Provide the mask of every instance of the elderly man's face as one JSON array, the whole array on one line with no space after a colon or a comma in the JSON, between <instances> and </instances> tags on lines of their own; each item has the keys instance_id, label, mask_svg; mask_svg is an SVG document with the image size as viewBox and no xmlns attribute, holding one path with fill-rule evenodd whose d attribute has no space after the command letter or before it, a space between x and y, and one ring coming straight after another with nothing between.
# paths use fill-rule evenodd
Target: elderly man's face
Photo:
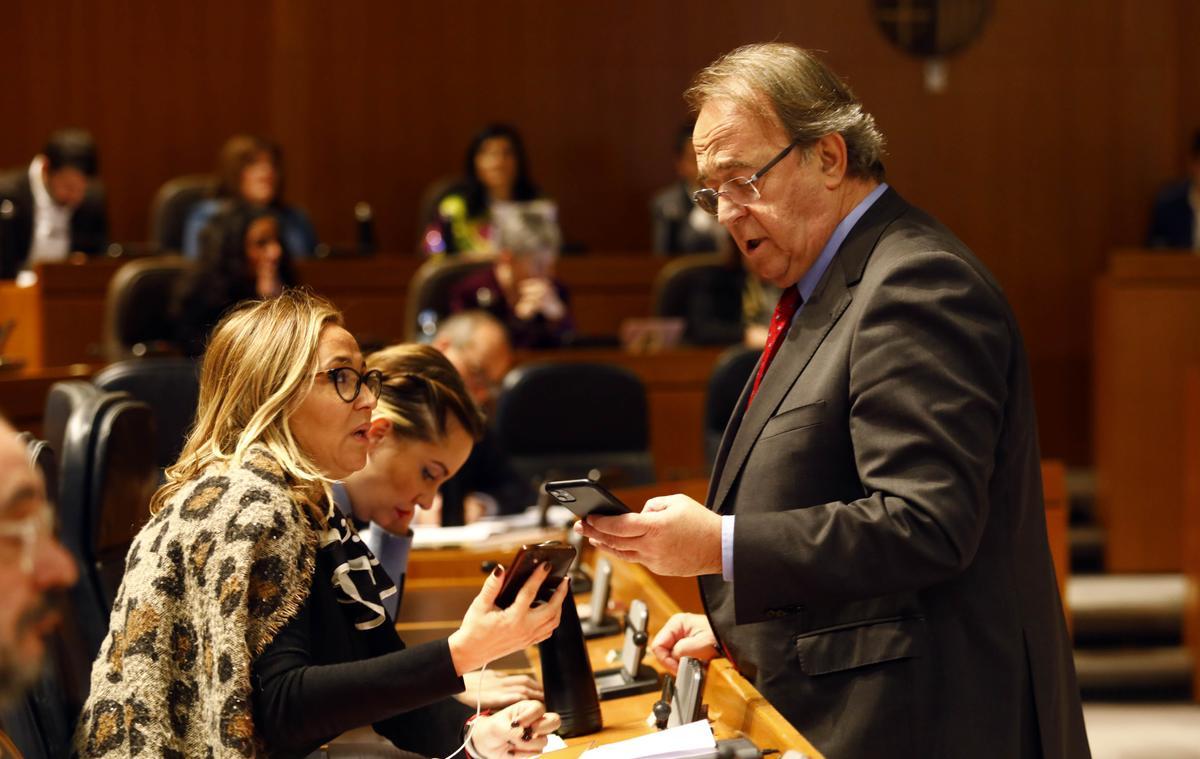
<instances>
[{"instance_id":1,"label":"elderly man's face","mask_svg":"<svg viewBox=\"0 0 1200 759\"><path fill-rule=\"evenodd\" d=\"M719 220L736 242L750 271L781 288L793 285L809 270L838 223L838 202L828 177L823 170L819 150L810 153L797 147L756 183L760 199L743 207L723 197L719 200ZM698 114L694 136L701 186L714 189L730 179L751 176L789 145L790 139L778 121L767 122L739 105L721 99L707 102Z\"/></svg>"},{"instance_id":2,"label":"elderly man's face","mask_svg":"<svg viewBox=\"0 0 1200 759\"><path fill-rule=\"evenodd\" d=\"M6 702L16 697L38 677L45 649L45 639L60 620L56 608L62 601L62 592L76 581L76 568L72 559L50 531L49 510L41 477L28 466L24 449L11 428L0 421L0 702Z\"/></svg>"},{"instance_id":3,"label":"elderly man's face","mask_svg":"<svg viewBox=\"0 0 1200 759\"><path fill-rule=\"evenodd\" d=\"M463 378L469 392L477 404L484 409L490 409L498 393L500 384L513 362L512 351L506 334L500 325L484 322L477 327L466 345L456 346L448 338L440 338L434 342L434 347L441 351Z\"/></svg>"}]
</instances>

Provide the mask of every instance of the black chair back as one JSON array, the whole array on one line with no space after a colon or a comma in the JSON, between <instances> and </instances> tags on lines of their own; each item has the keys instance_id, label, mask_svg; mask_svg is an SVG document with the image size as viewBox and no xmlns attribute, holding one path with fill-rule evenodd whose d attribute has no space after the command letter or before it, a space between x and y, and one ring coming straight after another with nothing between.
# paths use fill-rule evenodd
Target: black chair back
<instances>
[{"instance_id":1,"label":"black chair back","mask_svg":"<svg viewBox=\"0 0 1200 759\"><path fill-rule=\"evenodd\" d=\"M155 438L154 414L147 404L133 400L121 400L108 409L97 421L93 452L89 509L94 569L105 610L110 611L124 573L125 558L134 537L149 517L150 501L159 484L159 474L154 451L146 442Z\"/></svg>"},{"instance_id":2,"label":"black chair back","mask_svg":"<svg viewBox=\"0 0 1200 759\"><path fill-rule=\"evenodd\" d=\"M148 504L159 479L152 445L146 443L155 437L152 413L148 406L122 393L98 393L94 401L75 410L67 426L61 461L61 486L58 506L63 544L72 552L80 566L80 579L71 594L88 655L93 659L108 629L108 615L124 569L124 555L133 536L148 516Z\"/></svg>"},{"instance_id":3,"label":"black chair back","mask_svg":"<svg viewBox=\"0 0 1200 759\"><path fill-rule=\"evenodd\" d=\"M517 367L506 375L495 413L495 427L500 447L506 452L514 469L528 482L539 484L542 480L584 478L591 469L600 469L604 484L615 487L655 482L653 458L649 450L648 414L645 390L638 376L621 367L603 364L566 362L536 362Z\"/></svg>"},{"instance_id":4,"label":"black chair back","mask_svg":"<svg viewBox=\"0 0 1200 759\"><path fill-rule=\"evenodd\" d=\"M675 258L663 266L655 278L653 293L654 316L666 318L673 317L686 318L690 315L688 306L692 293L699 287L704 286L702 281L714 270L727 268L726 257L720 254L692 254Z\"/></svg>"},{"instance_id":5,"label":"black chair back","mask_svg":"<svg viewBox=\"0 0 1200 759\"><path fill-rule=\"evenodd\" d=\"M180 176L169 180L160 187L153 199L149 213L150 222L149 241L162 252L177 252L181 250L184 231L187 219L195 205L212 196L216 183L216 178L209 174Z\"/></svg>"},{"instance_id":6,"label":"black chair back","mask_svg":"<svg viewBox=\"0 0 1200 759\"><path fill-rule=\"evenodd\" d=\"M493 264L493 256L459 254L429 260L416 271L410 281L405 308L405 320L406 340L411 342L421 340L426 341L433 336L423 328L422 315L430 311L438 322L450 313L450 294L454 286L463 278Z\"/></svg>"},{"instance_id":7,"label":"black chair back","mask_svg":"<svg viewBox=\"0 0 1200 759\"><path fill-rule=\"evenodd\" d=\"M705 406L704 439L705 454L708 467L712 467L725 429L745 385L755 371L761 351L757 349L735 346L723 352L715 364L709 380Z\"/></svg>"},{"instance_id":8,"label":"black chair back","mask_svg":"<svg viewBox=\"0 0 1200 759\"><path fill-rule=\"evenodd\" d=\"M153 412L157 434L155 440L155 455L157 466L162 469L172 465L177 459L192 425L198 403L200 363L196 360L187 358L160 357L122 361L108 366L98 373L93 380L94 385L103 391L127 393L133 398L147 404Z\"/></svg>"},{"instance_id":9,"label":"black chair back","mask_svg":"<svg viewBox=\"0 0 1200 759\"><path fill-rule=\"evenodd\" d=\"M23 432L17 436L21 443L26 446L27 457L31 466L41 474L45 485L47 500L52 504L57 502L58 492L58 472L55 453L48 442L35 438L31 433Z\"/></svg>"},{"instance_id":10,"label":"black chair back","mask_svg":"<svg viewBox=\"0 0 1200 759\"><path fill-rule=\"evenodd\" d=\"M106 357L112 362L127 358L177 352L174 342L174 324L170 312L172 300L177 284L191 269L193 264L179 256L156 256L130 261L120 268L109 282L105 306L104 341Z\"/></svg>"},{"instance_id":11,"label":"black chair back","mask_svg":"<svg viewBox=\"0 0 1200 759\"><path fill-rule=\"evenodd\" d=\"M61 458L67 425L73 412L84 404L93 402L100 393L93 384L82 380L69 380L54 383L48 392L43 415L43 436L57 458L57 463L61 464ZM58 484L56 479L56 493Z\"/></svg>"}]
</instances>

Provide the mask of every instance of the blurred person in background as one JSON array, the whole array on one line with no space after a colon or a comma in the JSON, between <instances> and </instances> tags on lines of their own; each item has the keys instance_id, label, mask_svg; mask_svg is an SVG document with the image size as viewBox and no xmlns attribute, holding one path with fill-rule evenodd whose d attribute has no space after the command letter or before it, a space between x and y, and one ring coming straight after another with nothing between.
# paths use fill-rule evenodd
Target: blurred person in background
<instances>
[{"instance_id":1,"label":"blurred person in background","mask_svg":"<svg viewBox=\"0 0 1200 759\"><path fill-rule=\"evenodd\" d=\"M694 120L688 120L681 125L675 136L675 159L676 181L656 194L651 205L653 224L653 252L660 256L673 256L679 254L717 252L729 247L725 232L712 216L699 209L692 200L692 194L701 188L697 181L698 168L692 141Z\"/></svg>"},{"instance_id":2,"label":"blurred person in background","mask_svg":"<svg viewBox=\"0 0 1200 759\"><path fill-rule=\"evenodd\" d=\"M421 247L429 254L494 252L498 249L496 231L491 212L495 203L522 203L542 199L541 191L532 180L522 139L514 127L506 124L489 124L474 136L467 150L463 170L463 180L449 189L438 201L434 218L426 230Z\"/></svg>"},{"instance_id":3,"label":"blurred person in background","mask_svg":"<svg viewBox=\"0 0 1200 759\"><path fill-rule=\"evenodd\" d=\"M171 314L175 326L176 344L186 356L202 355L209 332L229 309L243 300L275 297L286 287L297 283L289 252L279 238L280 223L274 212L269 208L244 204L232 204L213 217L204 231L201 255L195 267L180 280L173 296Z\"/></svg>"},{"instance_id":4,"label":"blurred person in background","mask_svg":"<svg viewBox=\"0 0 1200 759\"><path fill-rule=\"evenodd\" d=\"M1170 184L1161 190L1154 204L1146 243L1147 247L1185 249L1200 252L1200 129L1193 136L1189 158L1187 178Z\"/></svg>"},{"instance_id":5,"label":"blurred person in background","mask_svg":"<svg viewBox=\"0 0 1200 759\"><path fill-rule=\"evenodd\" d=\"M443 485L439 502L434 509L419 515L418 523L459 525L473 522L484 516L519 513L536 501L536 492L513 470L489 425L459 473ZM442 352L463 378L472 397L485 415L493 412L503 379L513 363L512 349L504 324L485 311L466 311L451 316L440 324L432 343L433 347Z\"/></svg>"},{"instance_id":6,"label":"blurred person in background","mask_svg":"<svg viewBox=\"0 0 1200 759\"><path fill-rule=\"evenodd\" d=\"M201 234L205 227L218 213L231 204L240 203L271 210L278 220L278 236L292 257L299 259L311 257L318 241L310 220L302 208L286 204L283 199L284 175L282 151L277 144L262 137L250 135L236 135L228 140L220 150L215 197L198 203L191 211L185 223L183 238L183 254L189 258L197 258L202 252Z\"/></svg>"},{"instance_id":7,"label":"blurred person in background","mask_svg":"<svg viewBox=\"0 0 1200 759\"><path fill-rule=\"evenodd\" d=\"M40 153L25 167L0 174L0 207L5 207L0 245L5 246L0 257L0 277L13 277L20 268L29 268L36 263L65 261L70 253L78 252L93 255L103 252L107 243L107 221L104 190L98 179L98 157L94 140L88 132L80 129L64 129L53 133Z\"/></svg>"},{"instance_id":8,"label":"blurred person in background","mask_svg":"<svg viewBox=\"0 0 1200 759\"><path fill-rule=\"evenodd\" d=\"M499 248L492 266L467 275L451 288L449 296L450 313L478 310L488 312L505 325L513 346L519 348L554 348L569 342L573 336L574 322L569 309L569 294L566 287L554 275L561 239L555 220L555 208L549 201L536 201L526 204L497 207L493 214Z\"/></svg>"}]
</instances>

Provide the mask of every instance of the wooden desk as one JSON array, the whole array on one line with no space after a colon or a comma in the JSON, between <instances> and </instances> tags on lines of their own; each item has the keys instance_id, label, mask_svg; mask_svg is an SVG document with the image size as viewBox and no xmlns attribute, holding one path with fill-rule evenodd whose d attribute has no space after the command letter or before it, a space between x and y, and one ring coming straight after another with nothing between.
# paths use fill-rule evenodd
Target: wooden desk
<instances>
[{"instance_id":1,"label":"wooden desk","mask_svg":"<svg viewBox=\"0 0 1200 759\"><path fill-rule=\"evenodd\" d=\"M1093 414L1098 516L1106 528L1106 565L1111 572L1179 571L1183 563L1181 542L1184 462L1184 376L1186 367L1200 358L1200 256L1117 251L1110 259L1108 271L1094 283L1094 375Z\"/></svg>"},{"instance_id":2,"label":"wooden desk","mask_svg":"<svg viewBox=\"0 0 1200 759\"><path fill-rule=\"evenodd\" d=\"M710 663L704 699L709 706L709 717L718 738L729 738L744 734L762 748L798 749L814 759L821 756L725 659ZM426 634L447 634L457 627L467 606L482 584L482 575L471 578L418 579L415 575L406 584L398 630L402 637L418 638ZM652 732L645 720L659 694L649 693L600 702L604 729L596 734L567 739L570 749L550 755L564 759L577 756L592 745L612 743ZM649 610L651 638L679 607L643 568L613 559L613 598L626 602L637 597L646 602ZM588 641L588 651L593 671L613 666L607 659L608 651L621 646L621 635ZM532 649L525 654L536 668L538 650ZM646 663L659 668L652 656L647 656ZM577 596L576 602L586 603L586 596Z\"/></svg>"},{"instance_id":3,"label":"wooden desk","mask_svg":"<svg viewBox=\"0 0 1200 759\"><path fill-rule=\"evenodd\" d=\"M11 338L8 354L23 358L33 367L62 366L77 363L95 363L101 355L105 300L109 282L124 260L99 258L80 263L39 264L36 268L37 284L18 289L12 281L0 281L0 322L16 317L19 327ZM300 282L332 300L345 314L348 328L363 339L388 344L403 340L405 305L409 280L424 259L409 255L380 255L373 258L299 261L296 266ZM578 332L582 335L615 336L623 318L650 316L653 282L666 260L645 253L599 254L561 258L557 273L570 290Z\"/></svg>"},{"instance_id":4,"label":"wooden desk","mask_svg":"<svg viewBox=\"0 0 1200 759\"><path fill-rule=\"evenodd\" d=\"M14 371L0 371L0 410L16 429L29 431L40 436L42 431L42 418L49 389L55 382L76 379L88 381L102 366L95 364L77 364L71 366L47 368L24 368Z\"/></svg>"}]
</instances>

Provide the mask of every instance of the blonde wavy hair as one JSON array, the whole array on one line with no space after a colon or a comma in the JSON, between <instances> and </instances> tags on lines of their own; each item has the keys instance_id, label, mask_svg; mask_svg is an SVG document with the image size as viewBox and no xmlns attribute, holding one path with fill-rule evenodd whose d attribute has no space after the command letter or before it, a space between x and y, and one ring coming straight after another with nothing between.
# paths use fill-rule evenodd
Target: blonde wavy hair
<instances>
[{"instance_id":1,"label":"blonde wavy hair","mask_svg":"<svg viewBox=\"0 0 1200 759\"><path fill-rule=\"evenodd\" d=\"M318 345L324 327L343 324L342 314L330 302L303 289L289 289L273 299L245 302L226 315L214 329L203 360L197 416L177 463L165 470L166 483L153 495L150 512L156 513L186 485L212 464L238 467L252 446L264 447L284 471L300 503L322 522L325 516L318 505L330 483L296 441L287 421L312 389L318 369Z\"/></svg>"},{"instance_id":2,"label":"blonde wavy hair","mask_svg":"<svg viewBox=\"0 0 1200 759\"><path fill-rule=\"evenodd\" d=\"M437 350L427 345L411 344L398 344L372 354L366 360L368 369L377 369L384 374L384 384L373 415L375 419L384 418L391 422L393 433L401 438L429 442L441 440L445 436L448 417L453 414L476 443L483 437L485 424L483 415L471 397L462 378L451 363Z\"/></svg>"}]
</instances>

